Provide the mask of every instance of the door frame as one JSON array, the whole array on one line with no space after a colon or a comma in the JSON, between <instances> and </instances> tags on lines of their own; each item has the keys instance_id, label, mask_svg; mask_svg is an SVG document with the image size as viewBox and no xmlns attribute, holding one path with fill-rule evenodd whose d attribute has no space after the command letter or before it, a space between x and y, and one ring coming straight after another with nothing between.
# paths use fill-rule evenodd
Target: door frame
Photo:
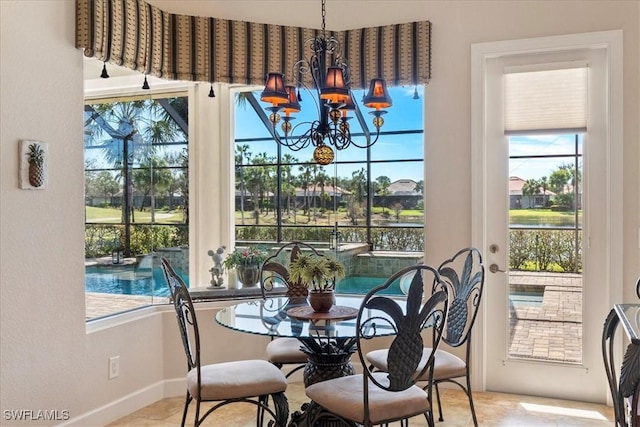
<instances>
[{"instance_id":1,"label":"door frame","mask_svg":"<svg viewBox=\"0 0 640 427\"><path fill-rule=\"evenodd\" d=\"M607 52L607 95L608 99L606 125L607 145L608 149L605 164L607 180L606 189L608 194L606 225L608 239L605 244L607 257L604 261L607 279L607 307L622 299L622 256L623 252L622 213L622 203L623 101L622 29L598 32L472 44L471 49L471 151L472 229L472 244L485 254L485 263L490 265L489 241L486 234L487 207L485 201L488 186L486 176L488 131L486 123L487 117L485 91L487 63L490 59L520 54L552 52L582 48L604 48ZM486 348L484 344L487 334L486 299L482 300L480 316L476 319L476 332L472 337L473 355L471 368L474 373L471 388L486 391ZM485 286L492 286L492 278L490 273L485 280ZM603 377L603 387L606 392L606 384Z\"/></svg>"}]
</instances>

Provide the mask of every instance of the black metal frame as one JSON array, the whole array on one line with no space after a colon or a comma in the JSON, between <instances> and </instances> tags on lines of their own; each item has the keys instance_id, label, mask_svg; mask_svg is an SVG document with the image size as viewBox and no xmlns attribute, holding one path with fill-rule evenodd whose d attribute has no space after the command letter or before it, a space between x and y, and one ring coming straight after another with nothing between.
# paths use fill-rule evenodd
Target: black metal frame
<instances>
[{"instance_id":1,"label":"black metal frame","mask_svg":"<svg viewBox=\"0 0 640 427\"><path fill-rule=\"evenodd\" d=\"M200 338L195 309L187 288L183 281L175 272L166 258L162 258L161 263L176 313L182 341L187 359L187 367L189 372L195 369L197 374L197 383L198 391L202 388L200 346ZM181 425L185 425L188 408L192 400L196 400L196 408L194 425L198 426L215 410L228 404L240 402L250 403L257 406L257 426L263 425L266 410L273 418L277 426L285 427L289 413L287 398L284 392L274 393L270 395L250 396L227 399L220 401L209 409L200 418L200 404L209 400L202 399L200 392L195 398L187 389ZM268 404L269 396L273 399L275 409L271 409Z\"/></svg>"},{"instance_id":2,"label":"black metal frame","mask_svg":"<svg viewBox=\"0 0 640 427\"><path fill-rule=\"evenodd\" d=\"M439 275L448 285L452 292L449 310L449 318L443 338L443 342L452 347L458 347L465 346L465 385L454 379L459 377L440 377L433 379L439 412L439 421L444 421L438 384L445 382L454 383L463 390L468 398L474 424L478 425L472 394L470 376L471 347L469 342L481 302L484 286L485 272L481 252L477 249L472 247L460 250L451 258L444 261L438 268ZM439 288L440 284L435 283L434 290Z\"/></svg>"},{"instance_id":3,"label":"black metal frame","mask_svg":"<svg viewBox=\"0 0 640 427\"><path fill-rule=\"evenodd\" d=\"M356 161L335 161L332 163L337 165L346 164L361 164L365 166L367 177L367 201L366 201L368 212L371 212L373 202L371 168L373 164L391 163L424 162L424 158L401 159L395 160L371 160L371 146L365 148L366 152L366 160ZM276 142L277 148L277 163L273 164L244 164L236 165L236 167L245 168L271 166L276 166L277 170L276 183L276 191L279 196L282 192L282 177L281 166L290 164L281 162L282 154L282 145ZM267 141L273 140L277 141L273 128L269 127L269 122L255 99L249 92L248 101L259 117L264 116L263 122L271 134L271 138L252 138L236 139L235 143ZM282 230L284 227L289 228L295 228L295 225L282 225L282 208L281 197L278 197L278 205L273 207L276 209L277 225L241 225L241 227L267 227L276 228L277 242L282 242ZM367 232L367 242L372 246L371 230L374 228L388 228L383 226L373 226L371 223L371 215L369 214L366 219L366 224L363 226L351 225L348 227L361 228L366 228ZM418 134L424 134L424 129L418 130L390 131L379 132L379 136ZM367 133L353 133L352 137L363 136L367 137ZM312 164L309 162L299 162L290 165L293 166L297 165ZM314 226L317 228L333 228L333 224L329 226Z\"/></svg>"},{"instance_id":4,"label":"black metal frame","mask_svg":"<svg viewBox=\"0 0 640 427\"><path fill-rule=\"evenodd\" d=\"M122 137L122 156L121 167L88 169L85 168L85 172L99 172L103 171L114 172L122 172L124 182L122 183L123 200L124 222L115 223L85 222L85 227L91 225L122 225L124 230L123 243L123 250L125 258L131 256L131 231L133 227L144 225L159 227L175 226L182 227L188 227L188 224L163 224L158 222L150 223L136 223L131 221L130 214L135 207L130 204L130 197L132 194L133 180L132 175L135 170L139 170L142 168L133 166L133 161L129 152L129 145L134 133ZM166 98L156 100L158 103L176 123L179 128L185 135L187 141L182 142L163 143L149 142L148 145L152 147L175 145L183 146L188 149L188 125L168 102ZM103 103L103 100L98 99L84 105L84 112L93 112L93 120L99 120L107 133L113 137L115 132L93 108L92 104ZM165 166L157 169L162 169L175 170L180 169L188 171L188 167L178 166ZM84 150L98 149L99 150L104 148L99 146L85 147ZM187 98L186 94L179 96ZM156 209L152 205L150 209Z\"/></svg>"},{"instance_id":5,"label":"black metal frame","mask_svg":"<svg viewBox=\"0 0 640 427\"><path fill-rule=\"evenodd\" d=\"M602 336L602 355L609 387L612 397L616 427L640 427L640 417L638 413L640 406L640 342L632 339L627 347L619 370L615 367L615 337L618 326L623 323L623 327L628 327L620 320L621 313L614 307L609 313L604 324ZM640 278L636 283L636 294L640 299ZM629 399L629 405L625 404L625 399ZM619 371L620 378L616 378ZM624 412L626 407L628 411Z\"/></svg>"}]
</instances>

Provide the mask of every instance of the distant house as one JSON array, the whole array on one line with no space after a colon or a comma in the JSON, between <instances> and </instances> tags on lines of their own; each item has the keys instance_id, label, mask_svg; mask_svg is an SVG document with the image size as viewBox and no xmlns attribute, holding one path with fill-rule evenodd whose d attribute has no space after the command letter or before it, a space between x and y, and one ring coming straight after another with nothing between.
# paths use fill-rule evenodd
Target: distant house
<instances>
[{"instance_id":1,"label":"distant house","mask_svg":"<svg viewBox=\"0 0 640 427\"><path fill-rule=\"evenodd\" d=\"M418 202L422 200L422 194L416 191L417 182L410 179L399 179L390 184L388 188L389 194L384 196L376 195L374 198L374 204L383 205L389 207L397 203L400 203L404 209L414 209L418 206Z\"/></svg>"},{"instance_id":2,"label":"distant house","mask_svg":"<svg viewBox=\"0 0 640 427\"><path fill-rule=\"evenodd\" d=\"M409 179L400 179L390 184L388 188L391 194L395 196L421 196L421 194L416 191L417 182L413 180Z\"/></svg>"},{"instance_id":3,"label":"distant house","mask_svg":"<svg viewBox=\"0 0 640 427\"><path fill-rule=\"evenodd\" d=\"M557 194L547 189L539 188L539 194L524 196L522 190L527 181L517 176L511 176L509 179L509 183L510 209L521 209L542 208L548 206L549 201Z\"/></svg>"}]
</instances>

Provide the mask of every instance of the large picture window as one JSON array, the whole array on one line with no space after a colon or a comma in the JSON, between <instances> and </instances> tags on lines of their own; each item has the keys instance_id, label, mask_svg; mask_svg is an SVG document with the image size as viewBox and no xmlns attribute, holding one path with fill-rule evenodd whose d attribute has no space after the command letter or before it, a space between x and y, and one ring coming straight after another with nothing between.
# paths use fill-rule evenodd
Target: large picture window
<instances>
[{"instance_id":1,"label":"large picture window","mask_svg":"<svg viewBox=\"0 0 640 427\"><path fill-rule=\"evenodd\" d=\"M315 242L329 242L331 233L337 231L343 243L367 243L376 250L422 251L424 246L424 196L423 102L414 98L414 88L393 87L389 90L395 104L384 117L385 122L379 140L369 148L350 147L335 152L334 162L326 166L319 165L312 160L313 146L297 151L276 143L260 117L264 112L254 108L247 100L251 95L259 99L259 92L236 94L235 111L235 235L237 245L249 241L278 242L296 240ZM303 97L301 110L293 125L312 120L316 110L312 99ZM364 131L355 118L349 121L352 135L363 144ZM299 130L293 129L294 136L303 132L305 125L301 123ZM362 91L355 91L355 100L363 96Z\"/></svg>"},{"instance_id":2,"label":"large picture window","mask_svg":"<svg viewBox=\"0 0 640 427\"><path fill-rule=\"evenodd\" d=\"M176 267L187 281L188 265L188 162L187 97L182 93L141 98L86 100L84 111L85 195L85 223L86 293L91 294L126 295L127 307L122 306L122 297L116 305L103 302L105 313L152 302L154 297L165 297L168 291L160 270L155 266L152 254L164 251L166 256L171 256ZM101 315L99 310L87 316Z\"/></svg>"}]
</instances>

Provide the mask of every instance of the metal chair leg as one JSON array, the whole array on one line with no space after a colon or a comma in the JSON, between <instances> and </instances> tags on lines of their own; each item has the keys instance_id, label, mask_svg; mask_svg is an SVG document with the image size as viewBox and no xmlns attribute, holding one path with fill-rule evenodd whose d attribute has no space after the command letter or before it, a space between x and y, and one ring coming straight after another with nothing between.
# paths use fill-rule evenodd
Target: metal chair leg
<instances>
[{"instance_id":1,"label":"metal chair leg","mask_svg":"<svg viewBox=\"0 0 640 427\"><path fill-rule=\"evenodd\" d=\"M440 395L439 391L438 384L436 381L434 384L437 402L438 406L439 416L439 421L442 422L443 420L443 415L442 411Z\"/></svg>"},{"instance_id":2,"label":"metal chair leg","mask_svg":"<svg viewBox=\"0 0 640 427\"><path fill-rule=\"evenodd\" d=\"M181 427L184 427L186 422L186 419L188 411L188 407L192 399L192 398L189 392L187 391L186 395L184 408L183 413L183 415L181 423Z\"/></svg>"},{"instance_id":3,"label":"metal chair leg","mask_svg":"<svg viewBox=\"0 0 640 427\"><path fill-rule=\"evenodd\" d=\"M196 400L196 402L195 419L194 423L194 427L198 427L201 423L202 420L199 419L200 409L200 400L199 398L194 400Z\"/></svg>"},{"instance_id":4,"label":"metal chair leg","mask_svg":"<svg viewBox=\"0 0 640 427\"><path fill-rule=\"evenodd\" d=\"M470 408L472 415L474 426L477 427L478 425L475 409L472 396L472 393L470 381L470 376L467 374L466 378L467 382L467 389L465 390L468 397Z\"/></svg>"}]
</instances>

